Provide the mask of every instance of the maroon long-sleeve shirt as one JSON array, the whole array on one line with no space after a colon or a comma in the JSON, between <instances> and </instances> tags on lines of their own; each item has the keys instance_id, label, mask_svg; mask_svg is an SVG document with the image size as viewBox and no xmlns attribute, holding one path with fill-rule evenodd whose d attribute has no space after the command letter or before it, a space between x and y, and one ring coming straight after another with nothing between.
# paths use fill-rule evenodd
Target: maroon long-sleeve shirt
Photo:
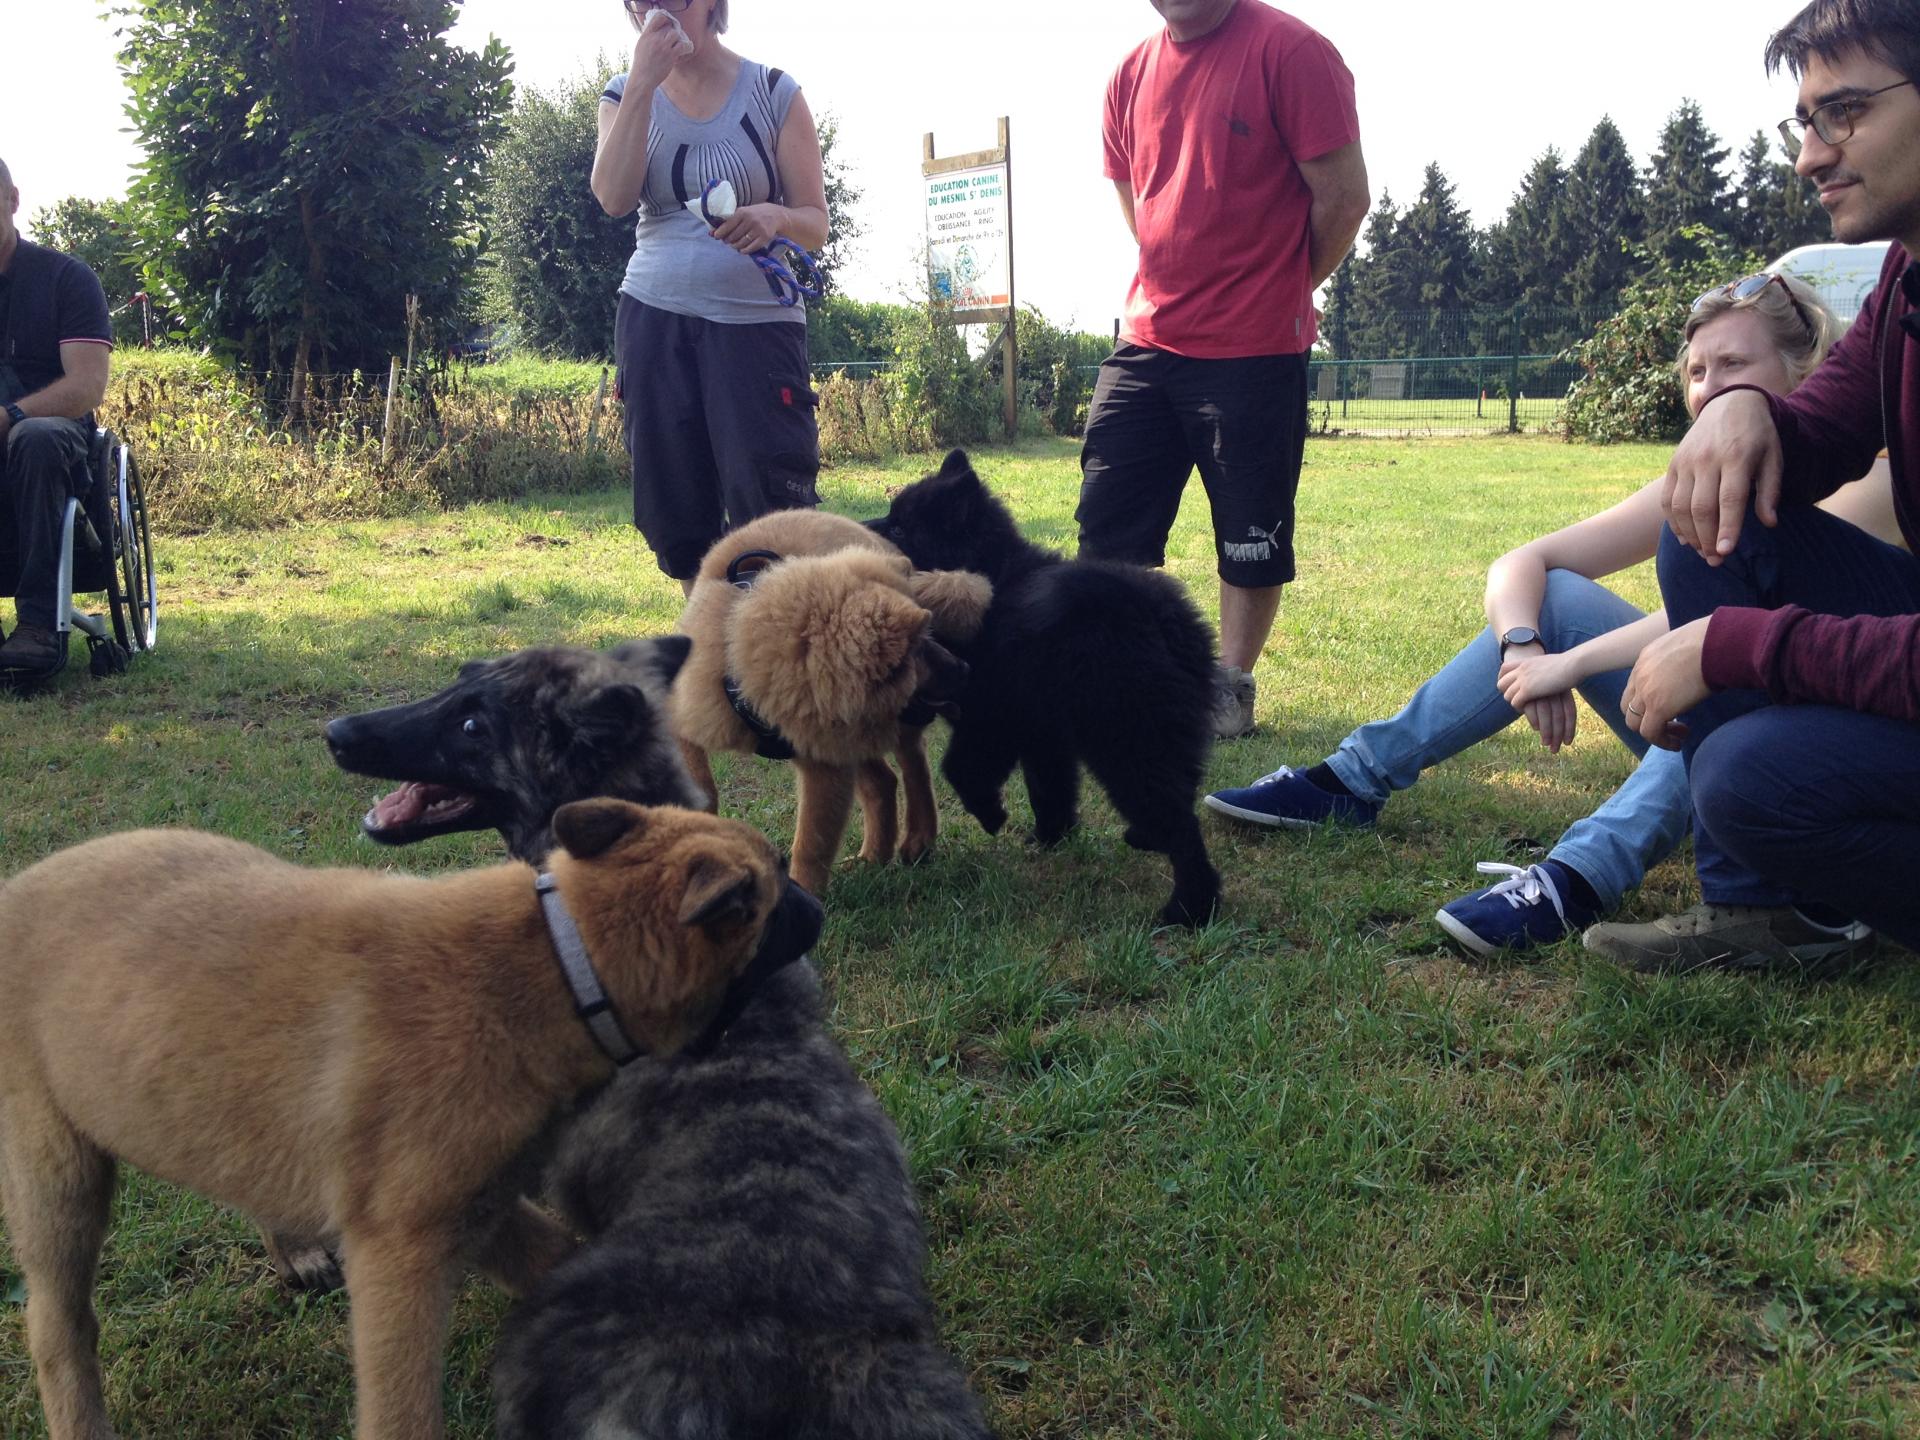
<instances>
[{"instance_id":1,"label":"maroon long-sleeve shirt","mask_svg":"<svg viewBox=\"0 0 1920 1440\"><path fill-rule=\"evenodd\" d=\"M1783 447L1784 502L1814 503L1868 472L1883 445L1888 450L1896 516L1909 548L1920 554L1920 333L1909 333L1902 321L1920 306L1920 264L1909 275L1907 251L1893 244L1876 290L1852 326L1812 375L1787 397L1765 394ZM1789 606L1778 610L1724 607L1713 613L1703 651L1704 679L1713 688L1764 688L1777 703L1821 703L1908 720L1920 720L1920 614L1889 617L1836 617Z\"/></svg>"}]
</instances>

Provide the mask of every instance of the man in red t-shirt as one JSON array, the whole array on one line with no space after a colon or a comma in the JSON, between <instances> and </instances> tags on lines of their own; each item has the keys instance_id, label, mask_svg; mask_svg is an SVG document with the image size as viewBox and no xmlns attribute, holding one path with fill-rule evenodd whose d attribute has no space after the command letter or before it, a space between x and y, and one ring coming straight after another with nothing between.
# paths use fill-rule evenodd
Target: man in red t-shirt
<instances>
[{"instance_id":1,"label":"man in red t-shirt","mask_svg":"<svg viewBox=\"0 0 1920 1440\"><path fill-rule=\"evenodd\" d=\"M1150 0L1167 25L1126 57L1108 85L1104 122L1105 164L1140 252L1120 340L1095 385L1082 455L1083 483L1077 514L1081 556L1159 566L1185 483L1197 464L1213 514L1220 582L1221 666L1216 685L1214 731L1221 739L1245 735L1253 728L1254 668L1276 617L1283 585L1293 578L1293 511L1307 418L1306 357L1316 338L1312 293L1339 266L1371 204L1350 74L1333 45L1304 24L1258 0Z\"/></svg>"}]
</instances>

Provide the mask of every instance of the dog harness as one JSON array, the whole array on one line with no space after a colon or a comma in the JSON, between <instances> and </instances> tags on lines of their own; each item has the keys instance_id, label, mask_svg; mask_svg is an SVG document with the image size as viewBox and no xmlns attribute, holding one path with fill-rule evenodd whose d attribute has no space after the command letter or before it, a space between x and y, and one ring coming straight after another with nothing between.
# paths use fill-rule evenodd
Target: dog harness
<instances>
[{"instance_id":1,"label":"dog harness","mask_svg":"<svg viewBox=\"0 0 1920 1440\"><path fill-rule=\"evenodd\" d=\"M559 894L553 874L544 871L537 874L535 885L548 931L579 1016L598 1046L618 1066L625 1066L645 1054L625 1032L594 969L577 926Z\"/></svg>"}]
</instances>

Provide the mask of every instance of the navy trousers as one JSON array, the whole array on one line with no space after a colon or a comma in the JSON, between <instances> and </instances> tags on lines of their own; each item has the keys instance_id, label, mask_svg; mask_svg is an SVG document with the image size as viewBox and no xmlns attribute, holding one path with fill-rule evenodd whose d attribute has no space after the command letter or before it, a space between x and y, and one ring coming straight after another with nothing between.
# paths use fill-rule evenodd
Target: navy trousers
<instances>
[{"instance_id":1,"label":"navy trousers","mask_svg":"<svg viewBox=\"0 0 1920 1440\"><path fill-rule=\"evenodd\" d=\"M54 630L71 597L55 595L62 535L61 524L68 499L82 491L88 480L83 463L92 429L83 421L57 418L30 418L9 429L0 480L19 553L16 607L19 622Z\"/></svg>"},{"instance_id":2,"label":"navy trousers","mask_svg":"<svg viewBox=\"0 0 1920 1440\"><path fill-rule=\"evenodd\" d=\"M1704 899L1719 904L1776 905L1808 900L1829 904L1909 944L1920 934L1920 725L1823 706L1775 706L1761 690L1718 691L1685 717L1690 729L1686 751L1695 805L1696 855ZM1676 628L1726 605L1771 608L1792 605L1834 615L1896 615L1920 612L1920 560L1820 510L1796 506L1782 508L1778 527L1765 527L1750 511L1735 551L1717 568L1665 531L1657 560L1669 620Z\"/></svg>"}]
</instances>

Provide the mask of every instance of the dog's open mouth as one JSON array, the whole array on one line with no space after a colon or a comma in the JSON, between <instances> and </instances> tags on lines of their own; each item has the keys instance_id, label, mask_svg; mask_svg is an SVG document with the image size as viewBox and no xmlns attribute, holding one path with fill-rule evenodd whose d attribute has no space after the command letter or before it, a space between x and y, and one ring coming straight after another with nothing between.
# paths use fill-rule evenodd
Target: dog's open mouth
<instances>
[{"instance_id":1,"label":"dog's open mouth","mask_svg":"<svg viewBox=\"0 0 1920 1440\"><path fill-rule=\"evenodd\" d=\"M474 792L426 782L409 782L376 801L361 821L364 834L382 844L407 844L434 834L481 827L486 823L479 815L481 800Z\"/></svg>"}]
</instances>

